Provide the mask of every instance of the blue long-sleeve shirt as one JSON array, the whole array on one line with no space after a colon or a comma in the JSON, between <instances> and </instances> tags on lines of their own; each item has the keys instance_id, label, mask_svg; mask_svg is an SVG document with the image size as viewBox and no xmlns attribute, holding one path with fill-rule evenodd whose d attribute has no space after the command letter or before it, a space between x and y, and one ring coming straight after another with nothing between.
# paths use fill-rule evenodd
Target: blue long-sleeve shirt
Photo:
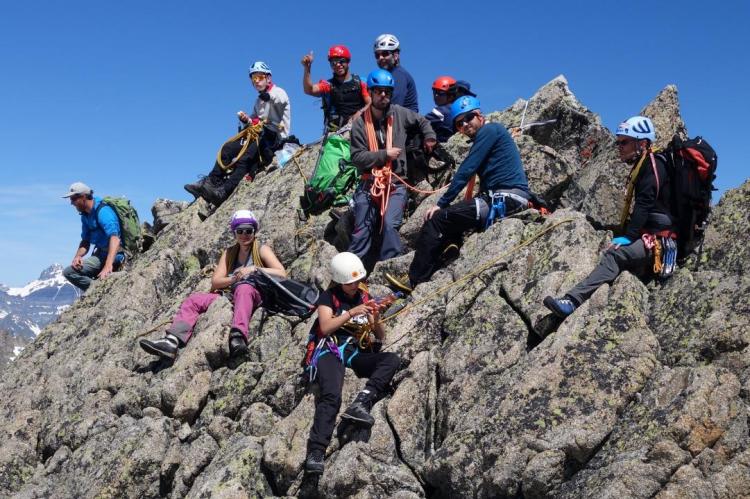
<instances>
[{"instance_id":1,"label":"blue long-sleeve shirt","mask_svg":"<svg viewBox=\"0 0 750 499\"><path fill-rule=\"evenodd\" d=\"M448 189L436 204L441 208L446 208L466 185L471 177L475 174L479 174L480 184L480 192L485 192L489 190L518 189L529 192L528 183L517 146L504 126L497 123L486 123L478 131L468 155L458 169Z\"/></svg>"},{"instance_id":2,"label":"blue long-sleeve shirt","mask_svg":"<svg viewBox=\"0 0 750 499\"><path fill-rule=\"evenodd\" d=\"M394 91L391 100L391 104L397 104L418 113L418 96L415 82L410 73L400 66L396 66L390 71L394 80Z\"/></svg>"},{"instance_id":3,"label":"blue long-sleeve shirt","mask_svg":"<svg viewBox=\"0 0 750 499\"><path fill-rule=\"evenodd\" d=\"M97 251L102 257L106 257L109 247L109 240L112 235L121 236L119 219L114 211L110 206L104 205L97 211L102 202L101 197L94 197L94 203L91 213L81 213L81 219L82 225L81 240L86 241L95 246ZM118 254L117 261L121 260L119 252Z\"/></svg>"}]
</instances>

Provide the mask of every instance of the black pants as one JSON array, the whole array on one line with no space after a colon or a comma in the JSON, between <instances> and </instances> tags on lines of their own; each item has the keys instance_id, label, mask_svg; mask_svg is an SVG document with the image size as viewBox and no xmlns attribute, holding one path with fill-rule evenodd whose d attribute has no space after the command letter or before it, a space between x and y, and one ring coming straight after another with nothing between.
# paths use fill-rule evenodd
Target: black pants
<instances>
[{"instance_id":1,"label":"black pants","mask_svg":"<svg viewBox=\"0 0 750 499\"><path fill-rule=\"evenodd\" d=\"M472 200L458 202L438 211L422 226L416 245L416 251L409 270L409 280L413 286L429 280L438 267L440 254L446 242L458 240L465 232L480 229L480 221L477 216L476 202Z\"/></svg>"},{"instance_id":2,"label":"black pants","mask_svg":"<svg viewBox=\"0 0 750 499\"><path fill-rule=\"evenodd\" d=\"M233 166L232 172L227 176L225 171L221 167L217 161L209 175L212 182L215 186L222 186L227 197L232 193L246 175L249 174L252 178L256 175L260 166L260 159L258 153L258 145L253 141L247 148L245 152ZM222 161L226 166L235 158L242 148L240 141L234 141L223 146L221 154Z\"/></svg>"},{"instance_id":3,"label":"black pants","mask_svg":"<svg viewBox=\"0 0 750 499\"><path fill-rule=\"evenodd\" d=\"M345 365L333 354L329 353L322 356L318 361L317 381L320 389L320 393L316 401L314 420L308 442L308 451L315 449L325 450L329 444L333 433L336 418L342 402L341 396L345 371ZM368 377L365 388L375 395L376 399L382 395L400 365L400 359L395 353L389 352L369 353L360 351L351 361L351 368L359 378ZM357 349L352 346L348 346L345 352L346 359Z\"/></svg>"},{"instance_id":4,"label":"black pants","mask_svg":"<svg viewBox=\"0 0 750 499\"><path fill-rule=\"evenodd\" d=\"M409 269L409 279L412 287L429 280L440 264L439 259L440 253L450 243L458 244L465 233L474 230L483 230L487 215L485 211L480 217L476 199L463 200L438 211L423 225L416 244L415 255ZM505 198L506 216L526 209L529 204L521 199L517 200L510 198ZM487 203L492 203L485 194L484 200L486 212Z\"/></svg>"}]
</instances>

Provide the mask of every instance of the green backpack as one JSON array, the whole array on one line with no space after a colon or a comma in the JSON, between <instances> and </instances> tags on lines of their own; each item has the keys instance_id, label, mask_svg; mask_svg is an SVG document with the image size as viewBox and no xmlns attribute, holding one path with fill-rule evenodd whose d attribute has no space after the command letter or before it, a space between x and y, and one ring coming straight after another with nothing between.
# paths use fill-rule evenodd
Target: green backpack
<instances>
[{"instance_id":1,"label":"green backpack","mask_svg":"<svg viewBox=\"0 0 750 499\"><path fill-rule=\"evenodd\" d=\"M127 198L121 197L108 197L103 198L96 210L97 222L99 210L106 205L113 209L117 216L120 225L121 241L121 246L129 257L140 252L142 239L141 228L138 213Z\"/></svg>"},{"instance_id":2,"label":"green backpack","mask_svg":"<svg viewBox=\"0 0 750 499\"><path fill-rule=\"evenodd\" d=\"M320 214L332 206L346 205L350 199L349 192L356 182L358 175L356 167L350 163L350 143L345 139L336 135L330 135L324 144L322 154L312 176L306 185L304 193L300 199L300 206L306 214Z\"/></svg>"}]
</instances>

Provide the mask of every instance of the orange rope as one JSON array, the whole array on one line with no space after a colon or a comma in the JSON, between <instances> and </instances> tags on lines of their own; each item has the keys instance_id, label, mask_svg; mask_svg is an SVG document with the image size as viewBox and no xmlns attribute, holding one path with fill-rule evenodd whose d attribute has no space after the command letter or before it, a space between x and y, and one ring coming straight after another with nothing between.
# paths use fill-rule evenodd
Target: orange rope
<instances>
[{"instance_id":1,"label":"orange rope","mask_svg":"<svg viewBox=\"0 0 750 499\"><path fill-rule=\"evenodd\" d=\"M418 193L427 194L434 194L446 188L450 184L446 184L438 189L434 190L423 190L411 185L398 175L392 171L392 162L389 158L383 167L372 169L372 185L370 190L371 198L379 204L381 220L381 234L383 229L384 219L388 206L392 183L392 177L396 177L408 189ZM363 113L369 148L371 152L377 152L379 148L374 128L371 112L369 108ZM386 150L392 148L392 134L393 116L389 115L387 120L386 141L385 146Z\"/></svg>"}]
</instances>

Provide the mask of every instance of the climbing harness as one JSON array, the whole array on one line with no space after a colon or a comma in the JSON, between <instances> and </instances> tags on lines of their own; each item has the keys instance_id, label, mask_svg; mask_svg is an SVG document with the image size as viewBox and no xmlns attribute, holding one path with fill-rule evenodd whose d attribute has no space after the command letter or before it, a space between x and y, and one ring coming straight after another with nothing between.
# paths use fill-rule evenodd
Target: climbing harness
<instances>
[{"instance_id":1,"label":"climbing harness","mask_svg":"<svg viewBox=\"0 0 750 499\"><path fill-rule=\"evenodd\" d=\"M505 202L506 194L498 192L494 193L490 190L489 195L490 202L489 211L485 224L485 229L489 228L495 221L504 218L506 214L506 206Z\"/></svg>"},{"instance_id":2,"label":"climbing harness","mask_svg":"<svg viewBox=\"0 0 750 499\"><path fill-rule=\"evenodd\" d=\"M654 257L653 274L661 278L668 278L673 274L676 264L677 250L676 237L675 233L668 231L663 231L656 234L651 234L647 233L642 235L641 238L644 244L645 248L652 251Z\"/></svg>"},{"instance_id":3,"label":"climbing harness","mask_svg":"<svg viewBox=\"0 0 750 499\"><path fill-rule=\"evenodd\" d=\"M245 153L250 143L254 141L259 148L259 139L263 129L264 124L264 120L260 120L256 123L252 123L235 135L227 140L219 149L217 153L217 163L225 172L230 170ZM228 144L237 141L241 141L242 147L236 156L231 160L229 164L224 164L222 157L222 149Z\"/></svg>"}]
</instances>

